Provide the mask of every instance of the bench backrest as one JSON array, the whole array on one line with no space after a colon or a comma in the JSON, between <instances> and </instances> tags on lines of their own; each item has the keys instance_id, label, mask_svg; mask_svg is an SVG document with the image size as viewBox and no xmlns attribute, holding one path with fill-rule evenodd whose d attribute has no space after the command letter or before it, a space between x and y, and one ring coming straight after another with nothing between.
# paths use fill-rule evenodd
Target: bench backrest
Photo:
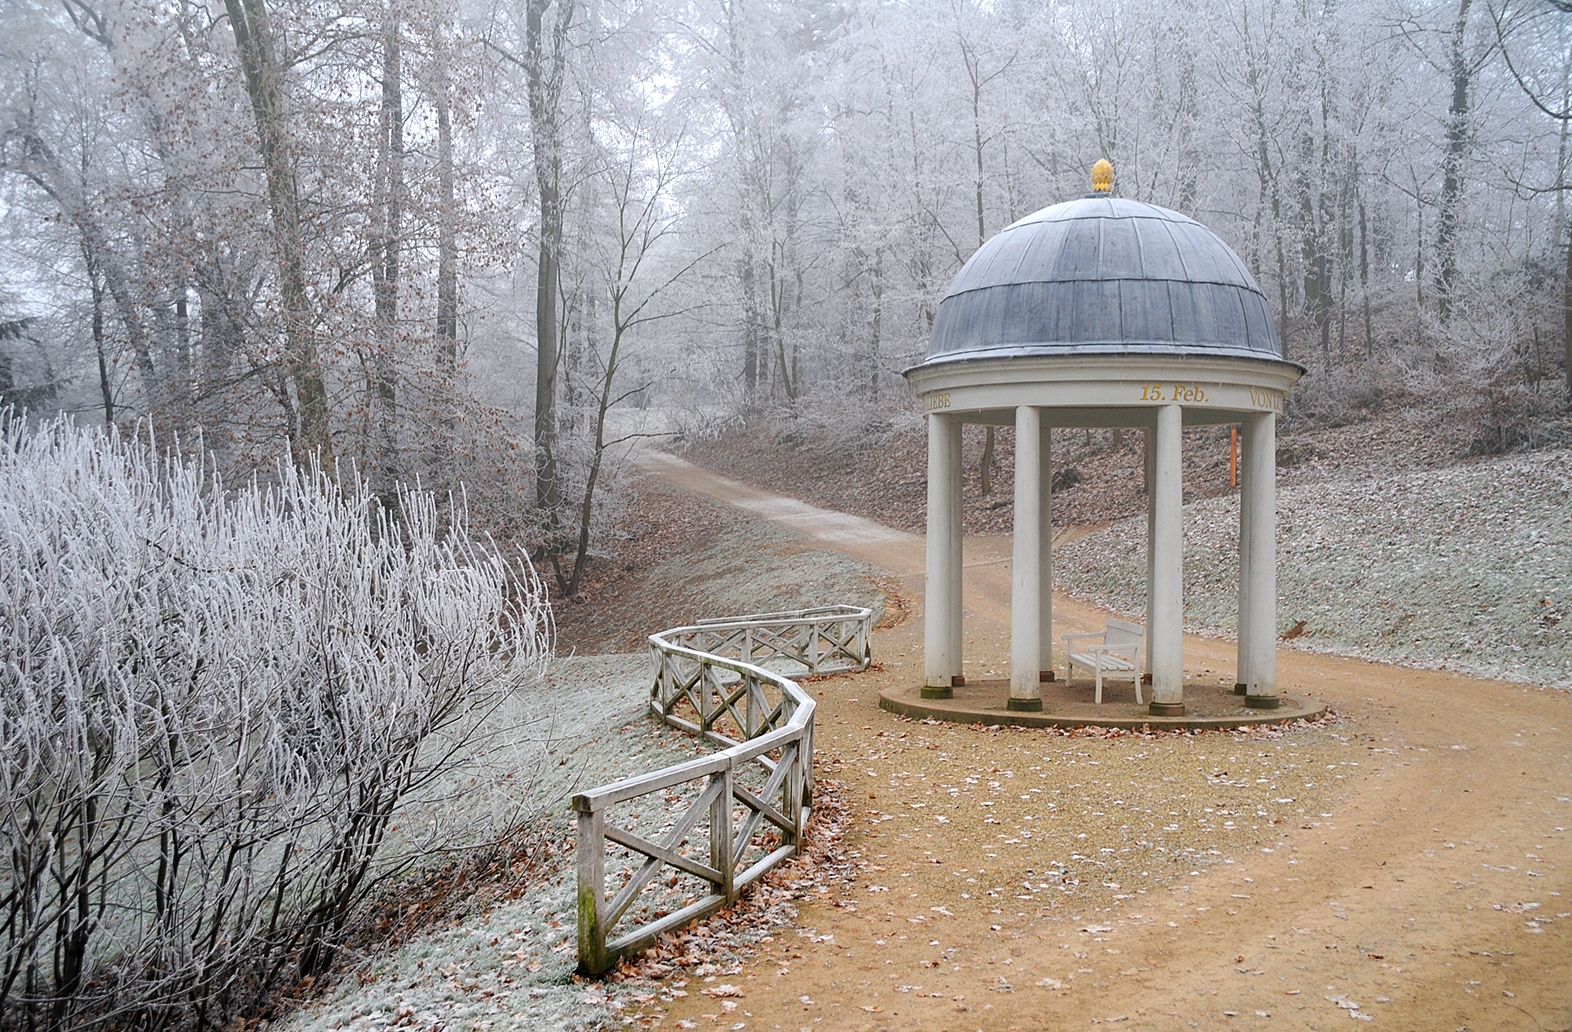
<instances>
[{"instance_id":1,"label":"bench backrest","mask_svg":"<svg viewBox=\"0 0 1572 1032\"><path fill-rule=\"evenodd\" d=\"M1107 621L1104 642L1109 645L1122 645L1136 643L1144 643L1145 631L1141 625L1115 618L1109 618Z\"/></svg>"}]
</instances>

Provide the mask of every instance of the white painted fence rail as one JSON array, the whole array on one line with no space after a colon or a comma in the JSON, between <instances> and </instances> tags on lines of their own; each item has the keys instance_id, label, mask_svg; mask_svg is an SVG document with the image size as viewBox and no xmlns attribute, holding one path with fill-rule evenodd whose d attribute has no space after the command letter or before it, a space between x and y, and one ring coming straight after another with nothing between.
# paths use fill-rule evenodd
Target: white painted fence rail
<instances>
[{"instance_id":1,"label":"white painted fence rail","mask_svg":"<svg viewBox=\"0 0 1572 1032\"><path fill-rule=\"evenodd\" d=\"M810 675L864 669L869 665L873 610L849 606L828 607L706 620L649 636L655 670L649 708L662 721L723 746L722 752L576 794L579 970L595 975L654 942L659 935L734 902L745 887L799 849L811 809L814 700L795 681L766 665L800 667Z\"/></svg>"}]
</instances>

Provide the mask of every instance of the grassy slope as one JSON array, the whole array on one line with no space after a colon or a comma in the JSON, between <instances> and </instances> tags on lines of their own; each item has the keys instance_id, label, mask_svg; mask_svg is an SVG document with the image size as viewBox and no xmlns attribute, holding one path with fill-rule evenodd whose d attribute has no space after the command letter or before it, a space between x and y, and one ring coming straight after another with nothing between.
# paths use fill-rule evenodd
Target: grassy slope
<instances>
[{"instance_id":1,"label":"grassy slope","mask_svg":"<svg viewBox=\"0 0 1572 1032\"><path fill-rule=\"evenodd\" d=\"M574 981L576 920L569 795L578 789L679 762L702 750L692 739L644 717L649 660L642 652L562 658L553 662L546 683L518 707L535 717L526 723L530 743L508 745L517 776L504 794L510 806L527 805L542 814L529 830L543 846L530 863L487 875L493 882L408 885L405 899L387 900L391 922L412 927L408 934L353 961L334 985L273 1025L291 1032L348 1029L363 1032L399 1027L550 1030L616 1027L649 996L611 982ZM560 613L559 652L640 644L649 632L701 617L840 601L882 605L872 569L838 554L808 550L787 531L652 487L635 511L646 520L660 509L674 516L665 528L640 521L628 531L632 549L602 564L603 577L591 583L599 598ZM482 808L460 791L452 798L483 820ZM433 916L422 917L411 900L423 900Z\"/></svg>"}]
</instances>

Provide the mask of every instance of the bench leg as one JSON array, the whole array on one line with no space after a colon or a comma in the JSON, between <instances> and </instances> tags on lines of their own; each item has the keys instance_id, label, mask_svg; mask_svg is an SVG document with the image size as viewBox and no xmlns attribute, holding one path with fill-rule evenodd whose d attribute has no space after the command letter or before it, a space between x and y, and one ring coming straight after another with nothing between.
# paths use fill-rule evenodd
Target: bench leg
<instances>
[{"instance_id":1,"label":"bench leg","mask_svg":"<svg viewBox=\"0 0 1572 1032\"><path fill-rule=\"evenodd\" d=\"M1100 662L1095 669L1095 684L1094 703L1100 705L1102 692L1102 674Z\"/></svg>"},{"instance_id":2,"label":"bench leg","mask_svg":"<svg viewBox=\"0 0 1572 1032\"><path fill-rule=\"evenodd\" d=\"M1137 666L1133 679L1135 698L1137 705L1143 705L1141 689L1141 678L1139 669Z\"/></svg>"}]
</instances>

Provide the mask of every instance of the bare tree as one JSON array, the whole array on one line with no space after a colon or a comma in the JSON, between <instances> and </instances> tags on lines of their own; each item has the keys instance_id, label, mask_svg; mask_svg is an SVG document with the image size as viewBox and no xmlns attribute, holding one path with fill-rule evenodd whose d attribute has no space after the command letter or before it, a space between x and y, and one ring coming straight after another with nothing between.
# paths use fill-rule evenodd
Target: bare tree
<instances>
[{"instance_id":1,"label":"bare tree","mask_svg":"<svg viewBox=\"0 0 1572 1032\"><path fill-rule=\"evenodd\" d=\"M225 0L225 7L234 37L255 125L266 181L287 340L286 369L295 389L294 401L281 397L280 402L289 406L292 439L297 460L304 465L315 457L332 469L333 457L327 390L317 346L317 319L308 295L295 152L282 80L289 58L279 52L266 0Z\"/></svg>"},{"instance_id":2,"label":"bare tree","mask_svg":"<svg viewBox=\"0 0 1572 1032\"><path fill-rule=\"evenodd\" d=\"M1572 0L1532 0L1516 7L1509 1L1489 7L1498 45L1515 83L1541 113L1560 123L1555 181L1549 187L1531 188L1538 192L1554 192L1557 208L1555 235L1559 244L1565 239L1565 268L1563 274L1563 345L1568 408L1572 410L1572 238L1566 216L1566 197L1568 190L1569 138L1572 134L1572 53L1568 49L1568 39L1572 32ZM1529 52L1526 60L1520 49Z\"/></svg>"}]
</instances>

